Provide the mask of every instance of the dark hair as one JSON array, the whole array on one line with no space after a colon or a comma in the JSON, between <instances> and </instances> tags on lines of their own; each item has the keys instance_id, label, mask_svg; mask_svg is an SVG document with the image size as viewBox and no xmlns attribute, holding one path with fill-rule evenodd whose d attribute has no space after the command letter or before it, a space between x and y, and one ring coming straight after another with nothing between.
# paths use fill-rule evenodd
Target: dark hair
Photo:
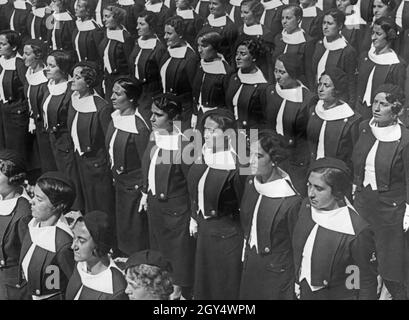
<instances>
[{"instance_id":1,"label":"dark hair","mask_svg":"<svg viewBox=\"0 0 409 320\"><path fill-rule=\"evenodd\" d=\"M78 2L83 1L86 3L86 6L85 6L87 14L87 17L94 17L97 4L97 1L93 0L78 0Z\"/></svg>"},{"instance_id":2,"label":"dark hair","mask_svg":"<svg viewBox=\"0 0 409 320\"><path fill-rule=\"evenodd\" d=\"M313 170L309 173L314 172L324 175L322 176L326 184L330 186L332 195L339 201L345 199L343 198L348 197L351 191L351 177L343 171L339 169L335 168L318 168Z\"/></svg>"},{"instance_id":3,"label":"dark hair","mask_svg":"<svg viewBox=\"0 0 409 320\"><path fill-rule=\"evenodd\" d=\"M185 25L184 20L182 17L178 16L172 16L165 21L165 26L167 25L173 27L178 35L184 37L185 33Z\"/></svg>"},{"instance_id":4,"label":"dark hair","mask_svg":"<svg viewBox=\"0 0 409 320\"><path fill-rule=\"evenodd\" d=\"M293 4L285 5L282 11L286 10L291 9L293 13L297 20L298 21L300 21L303 17L303 11L301 7L297 5Z\"/></svg>"},{"instance_id":5,"label":"dark hair","mask_svg":"<svg viewBox=\"0 0 409 320\"><path fill-rule=\"evenodd\" d=\"M60 211L59 214L64 214L70 211L72 205L75 199L76 193L73 187L59 180L54 179L50 178L41 178L41 177L37 180L37 184L44 194L46 194L50 201L53 206Z\"/></svg>"},{"instance_id":6,"label":"dark hair","mask_svg":"<svg viewBox=\"0 0 409 320\"><path fill-rule=\"evenodd\" d=\"M7 41L10 45L12 49L16 48L15 52L17 53L21 48L22 44L21 40L21 36L17 31L9 30L4 30L0 32L0 35L4 35L6 37Z\"/></svg>"},{"instance_id":7,"label":"dark hair","mask_svg":"<svg viewBox=\"0 0 409 320\"><path fill-rule=\"evenodd\" d=\"M390 43L398 38L399 34L399 29L395 22L390 18L386 17L381 17L376 20L375 20L374 24L379 25L386 34L386 38L389 43L390 41Z\"/></svg>"},{"instance_id":8,"label":"dark hair","mask_svg":"<svg viewBox=\"0 0 409 320\"><path fill-rule=\"evenodd\" d=\"M142 85L141 83L136 81L131 78L125 77L120 77L115 80L114 84L118 84L120 86L124 89L125 93L129 100L133 100L133 104L136 109L137 103L142 93Z\"/></svg>"},{"instance_id":9,"label":"dark hair","mask_svg":"<svg viewBox=\"0 0 409 320\"><path fill-rule=\"evenodd\" d=\"M226 9L228 4L229 4L229 0L216 0L219 1Z\"/></svg>"},{"instance_id":10,"label":"dark hair","mask_svg":"<svg viewBox=\"0 0 409 320\"><path fill-rule=\"evenodd\" d=\"M34 54L37 61L44 61L44 59L46 56L46 47L45 43L41 40L35 39L29 39L23 44L29 46L32 48Z\"/></svg>"},{"instance_id":11,"label":"dark hair","mask_svg":"<svg viewBox=\"0 0 409 320\"><path fill-rule=\"evenodd\" d=\"M98 78L98 68L96 64L92 62L88 62L82 61L77 63L76 63L72 69L73 70L78 67L81 67L82 69L80 73L86 83L90 89L91 89L95 88L98 84L99 83Z\"/></svg>"},{"instance_id":12,"label":"dark hair","mask_svg":"<svg viewBox=\"0 0 409 320\"><path fill-rule=\"evenodd\" d=\"M283 64L286 71L289 75L291 78L296 80L300 78L303 75L302 64L298 55L294 53L287 53L289 52L281 54L277 57L276 61L281 61Z\"/></svg>"},{"instance_id":13,"label":"dark hair","mask_svg":"<svg viewBox=\"0 0 409 320\"><path fill-rule=\"evenodd\" d=\"M144 10L138 16L138 18L144 18L146 23L148 24L150 29L151 29L155 34L157 30L156 30L158 22L157 23L157 18L156 14L150 11Z\"/></svg>"},{"instance_id":14,"label":"dark hair","mask_svg":"<svg viewBox=\"0 0 409 320\"><path fill-rule=\"evenodd\" d=\"M244 0L241 4L241 8L243 5L247 5L252 13L258 21L260 19L264 11L264 7L259 0Z\"/></svg>"},{"instance_id":15,"label":"dark hair","mask_svg":"<svg viewBox=\"0 0 409 320\"><path fill-rule=\"evenodd\" d=\"M48 6L50 2L49 0L37 0L37 3L36 8L42 8Z\"/></svg>"},{"instance_id":16,"label":"dark hair","mask_svg":"<svg viewBox=\"0 0 409 320\"><path fill-rule=\"evenodd\" d=\"M256 59L256 61L263 55L264 51L264 49L261 41L257 39L247 39L238 43L236 50L236 52L239 46L246 46L251 56Z\"/></svg>"},{"instance_id":17,"label":"dark hair","mask_svg":"<svg viewBox=\"0 0 409 320\"><path fill-rule=\"evenodd\" d=\"M0 160L0 170L8 179L8 184L17 187L17 186L21 186L23 184L26 177L26 173L12 161L8 160Z\"/></svg>"},{"instance_id":18,"label":"dark hair","mask_svg":"<svg viewBox=\"0 0 409 320\"><path fill-rule=\"evenodd\" d=\"M51 52L50 52L48 56L50 56L54 57L56 61L56 65L58 66L62 73L64 73L68 78L68 76L71 72L73 64L73 60L71 55L69 52L61 50L55 50Z\"/></svg>"},{"instance_id":19,"label":"dark hair","mask_svg":"<svg viewBox=\"0 0 409 320\"><path fill-rule=\"evenodd\" d=\"M333 18L337 25L337 27L343 27L345 22L345 14L341 11L337 9L329 9L329 10L325 12L324 17L328 15L329 15Z\"/></svg>"},{"instance_id":20,"label":"dark hair","mask_svg":"<svg viewBox=\"0 0 409 320\"><path fill-rule=\"evenodd\" d=\"M153 103L156 107L165 112L170 120L177 120L180 118L182 111L182 107L180 103L174 95L170 94L162 94L155 96L153 99Z\"/></svg>"},{"instance_id":21,"label":"dark hair","mask_svg":"<svg viewBox=\"0 0 409 320\"><path fill-rule=\"evenodd\" d=\"M63 10L68 11L71 9L71 5L72 1L71 3L72 0L61 0L62 8Z\"/></svg>"},{"instance_id":22,"label":"dark hair","mask_svg":"<svg viewBox=\"0 0 409 320\"><path fill-rule=\"evenodd\" d=\"M107 255L110 251L111 247L107 245L101 244L103 243L98 243L93 239L96 246L95 251L96 256L99 258L107 256ZM74 228L77 223L80 222L84 224L91 236L92 237L91 233L86 226L84 218L81 216L76 219L74 224L73 224L72 228Z\"/></svg>"},{"instance_id":23,"label":"dark hair","mask_svg":"<svg viewBox=\"0 0 409 320\"><path fill-rule=\"evenodd\" d=\"M213 31L209 32L203 32L198 34L197 39L200 39L200 37L202 42L205 46L210 45L211 45L214 50L218 52L220 51L220 47L223 39L221 35L217 32Z\"/></svg>"},{"instance_id":24,"label":"dark hair","mask_svg":"<svg viewBox=\"0 0 409 320\"><path fill-rule=\"evenodd\" d=\"M398 114L400 113L403 107L405 101L405 97L402 89L398 86L393 84L387 83L388 84L383 84L378 87L375 91L374 97L375 96L380 93L385 93L386 95L386 99L389 103L393 104L391 108L393 113L397 115Z\"/></svg>"},{"instance_id":25,"label":"dark hair","mask_svg":"<svg viewBox=\"0 0 409 320\"><path fill-rule=\"evenodd\" d=\"M259 142L261 147L269 156L272 162L277 164L283 161L288 158L289 154L288 148L288 144L283 136L278 134L274 131L270 129L263 129L258 132L257 140L253 140L250 142Z\"/></svg>"},{"instance_id":26,"label":"dark hair","mask_svg":"<svg viewBox=\"0 0 409 320\"><path fill-rule=\"evenodd\" d=\"M395 0L380 0L382 3L388 7L389 12L391 12L395 9L396 5L396 4Z\"/></svg>"},{"instance_id":27,"label":"dark hair","mask_svg":"<svg viewBox=\"0 0 409 320\"><path fill-rule=\"evenodd\" d=\"M234 116L226 113L221 113L208 111L204 114L202 122L204 124L206 119L209 118L218 124L218 127L223 131L225 131L229 129L235 129L236 125L236 120L235 122Z\"/></svg>"},{"instance_id":28,"label":"dark hair","mask_svg":"<svg viewBox=\"0 0 409 320\"><path fill-rule=\"evenodd\" d=\"M358 0L350 0L350 5L354 5L357 4Z\"/></svg>"},{"instance_id":29,"label":"dark hair","mask_svg":"<svg viewBox=\"0 0 409 320\"><path fill-rule=\"evenodd\" d=\"M115 5L109 5L103 8L105 9L103 10L107 10L112 12L113 19L115 20L118 25L119 25L123 24L125 20L127 15L126 10L123 9Z\"/></svg>"}]
</instances>

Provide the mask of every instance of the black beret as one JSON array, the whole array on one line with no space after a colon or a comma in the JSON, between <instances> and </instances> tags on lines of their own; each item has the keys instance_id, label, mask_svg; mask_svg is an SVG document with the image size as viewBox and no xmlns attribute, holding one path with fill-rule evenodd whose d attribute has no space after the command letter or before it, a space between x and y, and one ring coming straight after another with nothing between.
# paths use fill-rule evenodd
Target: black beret
<instances>
[{"instance_id":1,"label":"black beret","mask_svg":"<svg viewBox=\"0 0 409 320\"><path fill-rule=\"evenodd\" d=\"M64 174L58 171L50 171L45 173L38 178L38 180L45 179L51 179L59 181L66 184L72 188L73 189L75 189L73 184L71 180L67 178L68 177Z\"/></svg>"},{"instance_id":2,"label":"black beret","mask_svg":"<svg viewBox=\"0 0 409 320\"><path fill-rule=\"evenodd\" d=\"M316 160L312 162L310 166L308 171L308 175L313 171L317 169L326 168L333 168L338 169L342 171L347 175L350 177L351 176L351 172L347 165L341 160L334 158L329 157L325 157Z\"/></svg>"},{"instance_id":3,"label":"black beret","mask_svg":"<svg viewBox=\"0 0 409 320\"><path fill-rule=\"evenodd\" d=\"M107 251L112 247L113 241L111 226L109 217L107 213L100 211L91 211L86 214L83 218L83 220L96 245Z\"/></svg>"},{"instance_id":4,"label":"black beret","mask_svg":"<svg viewBox=\"0 0 409 320\"><path fill-rule=\"evenodd\" d=\"M330 68L326 68L323 74L329 76L334 85L335 89L341 93L341 94L345 94L347 92L348 88L348 81L346 73L341 69L336 67L328 67Z\"/></svg>"},{"instance_id":5,"label":"black beret","mask_svg":"<svg viewBox=\"0 0 409 320\"><path fill-rule=\"evenodd\" d=\"M25 172L26 168L25 162L24 159L20 153L14 150L8 149L1 149L0 152L0 160L13 162L12 163L15 165L16 169L16 174L19 173Z\"/></svg>"},{"instance_id":6,"label":"black beret","mask_svg":"<svg viewBox=\"0 0 409 320\"><path fill-rule=\"evenodd\" d=\"M129 257L125 265L125 269L143 264L159 267L160 269L172 272L172 268L170 262L164 258L160 252L152 250L147 249L147 250L140 251L135 253Z\"/></svg>"}]
</instances>

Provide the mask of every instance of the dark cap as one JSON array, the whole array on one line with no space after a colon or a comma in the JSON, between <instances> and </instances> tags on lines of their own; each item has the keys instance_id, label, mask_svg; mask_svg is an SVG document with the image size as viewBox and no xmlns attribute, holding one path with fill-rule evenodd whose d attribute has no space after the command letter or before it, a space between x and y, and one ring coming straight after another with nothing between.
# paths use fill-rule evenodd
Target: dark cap
<instances>
[{"instance_id":1,"label":"dark cap","mask_svg":"<svg viewBox=\"0 0 409 320\"><path fill-rule=\"evenodd\" d=\"M16 170L15 174L25 172L26 168L25 162L23 156L18 152L14 150L8 149L1 149L0 152L0 160L13 162L12 163L16 166L15 170Z\"/></svg>"},{"instance_id":2,"label":"dark cap","mask_svg":"<svg viewBox=\"0 0 409 320\"><path fill-rule=\"evenodd\" d=\"M108 252L111 247L113 242L111 226L109 217L107 213L100 211L91 211L86 214L83 218L84 224L85 222L86 227L91 235L93 240L97 246L101 248L103 252Z\"/></svg>"},{"instance_id":3,"label":"dark cap","mask_svg":"<svg viewBox=\"0 0 409 320\"><path fill-rule=\"evenodd\" d=\"M143 264L159 267L160 269L165 270L172 273L172 268L170 262L164 258L160 252L148 249L141 251L135 253L129 257L125 265L125 269Z\"/></svg>"},{"instance_id":4,"label":"dark cap","mask_svg":"<svg viewBox=\"0 0 409 320\"><path fill-rule=\"evenodd\" d=\"M330 78L333 83L336 90L341 93L341 95L346 93L348 89L348 81L346 73L341 69L336 67L330 67L325 69L324 73L321 75L326 75L330 77Z\"/></svg>"},{"instance_id":5,"label":"dark cap","mask_svg":"<svg viewBox=\"0 0 409 320\"><path fill-rule=\"evenodd\" d=\"M341 160L334 158L329 157L325 157L316 160L312 162L310 166L308 171L308 175L313 171L317 169L332 168L338 169L342 171L350 177L351 176L351 172L347 165Z\"/></svg>"},{"instance_id":6,"label":"dark cap","mask_svg":"<svg viewBox=\"0 0 409 320\"><path fill-rule=\"evenodd\" d=\"M286 53L281 55L276 59L283 63L285 69L292 79L298 79L302 74L302 62L300 58L297 54L293 53Z\"/></svg>"},{"instance_id":7,"label":"dark cap","mask_svg":"<svg viewBox=\"0 0 409 320\"><path fill-rule=\"evenodd\" d=\"M59 181L66 184L72 188L73 190L74 188L74 186L71 180L67 178L68 177L64 174L58 171L50 171L45 173L38 178L38 180L45 179L51 179Z\"/></svg>"}]
</instances>

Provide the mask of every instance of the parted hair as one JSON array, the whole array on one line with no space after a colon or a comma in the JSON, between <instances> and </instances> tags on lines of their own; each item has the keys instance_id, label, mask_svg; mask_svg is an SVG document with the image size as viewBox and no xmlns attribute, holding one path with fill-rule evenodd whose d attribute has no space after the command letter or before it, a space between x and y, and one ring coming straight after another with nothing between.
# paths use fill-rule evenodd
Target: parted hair
<instances>
[{"instance_id":1,"label":"parted hair","mask_svg":"<svg viewBox=\"0 0 409 320\"><path fill-rule=\"evenodd\" d=\"M136 109L137 103L137 102L142 94L142 84L131 78L127 77L120 77L115 80L114 84L117 84L123 88L128 99L133 101L133 104Z\"/></svg>"},{"instance_id":2,"label":"parted hair","mask_svg":"<svg viewBox=\"0 0 409 320\"><path fill-rule=\"evenodd\" d=\"M73 60L72 56L69 52L61 50L55 50L51 52L50 52L48 56L51 56L55 58L56 64L58 66L62 73L64 73L68 78L68 76L71 72L73 65Z\"/></svg>"},{"instance_id":3,"label":"parted hair","mask_svg":"<svg viewBox=\"0 0 409 320\"><path fill-rule=\"evenodd\" d=\"M46 194L50 201L53 206L57 209L59 214L64 214L68 212L71 208L76 196L75 191L71 186L59 180L50 178L41 178L41 177L37 180L37 184L44 194Z\"/></svg>"},{"instance_id":4,"label":"parted hair","mask_svg":"<svg viewBox=\"0 0 409 320\"><path fill-rule=\"evenodd\" d=\"M22 43L20 34L16 31L12 30L4 30L0 32L0 35L4 35L12 49L15 49L16 52L21 49Z\"/></svg>"},{"instance_id":5,"label":"parted hair","mask_svg":"<svg viewBox=\"0 0 409 320\"><path fill-rule=\"evenodd\" d=\"M339 169L335 168L318 168L310 171L323 174L323 178L326 183L331 187L331 193L338 201L342 200L346 197L348 197L351 191L352 184L351 177L343 171Z\"/></svg>"},{"instance_id":6,"label":"parted hair","mask_svg":"<svg viewBox=\"0 0 409 320\"><path fill-rule=\"evenodd\" d=\"M283 11L286 10L292 10L293 13L297 20L298 21L300 21L303 17L303 11L301 7L297 5L293 4L288 4L290 5L286 5L283 9Z\"/></svg>"},{"instance_id":7,"label":"parted hair","mask_svg":"<svg viewBox=\"0 0 409 320\"><path fill-rule=\"evenodd\" d=\"M376 20L375 19L374 25L379 25L386 34L386 38L388 42L391 42L397 39L399 35L399 29L395 22L390 18L388 17L381 17Z\"/></svg>"},{"instance_id":8,"label":"parted hair","mask_svg":"<svg viewBox=\"0 0 409 320\"><path fill-rule=\"evenodd\" d=\"M178 35L184 37L185 33L185 25L184 20L182 17L178 16L172 16L165 21L165 26L167 25L173 27Z\"/></svg>"},{"instance_id":9,"label":"parted hair","mask_svg":"<svg viewBox=\"0 0 409 320\"><path fill-rule=\"evenodd\" d=\"M26 177L26 173L19 168L15 163L9 160L0 160L0 170L8 179L8 184L11 185L16 186L20 186L23 184Z\"/></svg>"},{"instance_id":10,"label":"parted hair","mask_svg":"<svg viewBox=\"0 0 409 320\"><path fill-rule=\"evenodd\" d=\"M340 28L344 26L346 17L344 13L338 9L336 9L332 8L325 12L324 17L328 15L330 15L335 21L338 27Z\"/></svg>"}]
</instances>

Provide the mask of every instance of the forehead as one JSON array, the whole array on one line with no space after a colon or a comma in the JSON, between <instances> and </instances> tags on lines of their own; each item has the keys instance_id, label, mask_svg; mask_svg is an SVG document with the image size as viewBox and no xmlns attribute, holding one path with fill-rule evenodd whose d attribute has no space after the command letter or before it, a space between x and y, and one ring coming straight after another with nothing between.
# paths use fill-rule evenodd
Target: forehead
<instances>
[{"instance_id":1,"label":"forehead","mask_svg":"<svg viewBox=\"0 0 409 320\"><path fill-rule=\"evenodd\" d=\"M249 53L249 52L248 48L244 45L240 45L237 49L237 52L245 53Z\"/></svg>"},{"instance_id":2,"label":"forehead","mask_svg":"<svg viewBox=\"0 0 409 320\"><path fill-rule=\"evenodd\" d=\"M284 65L282 61L278 60L276 60L275 66L276 68L281 70L286 71Z\"/></svg>"},{"instance_id":3,"label":"forehead","mask_svg":"<svg viewBox=\"0 0 409 320\"><path fill-rule=\"evenodd\" d=\"M381 92L379 93L375 96L375 99L380 102L384 102L388 103L388 101L386 99L386 93L382 92Z\"/></svg>"},{"instance_id":4,"label":"forehead","mask_svg":"<svg viewBox=\"0 0 409 320\"><path fill-rule=\"evenodd\" d=\"M255 153L264 154L262 155L266 154L266 153L262 147L259 140L257 141L253 141L250 146L250 149L251 153Z\"/></svg>"},{"instance_id":5,"label":"forehead","mask_svg":"<svg viewBox=\"0 0 409 320\"><path fill-rule=\"evenodd\" d=\"M387 6L380 0L374 0L374 5L381 6Z\"/></svg>"},{"instance_id":6,"label":"forehead","mask_svg":"<svg viewBox=\"0 0 409 320\"><path fill-rule=\"evenodd\" d=\"M0 35L0 42L4 43L8 43L8 41L5 35Z\"/></svg>"},{"instance_id":7,"label":"forehead","mask_svg":"<svg viewBox=\"0 0 409 320\"><path fill-rule=\"evenodd\" d=\"M48 64L52 64L56 65L56 61L54 56L48 56L47 58L47 62Z\"/></svg>"},{"instance_id":8,"label":"forehead","mask_svg":"<svg viewBox=\"0 0 409 320\"><path fill-rule=\"evenodd\" d=\"M106 9L104 9L103 12L103 14L107 16L111 16L112 14L112 12L110 10Z\"/></svg>"},{"instance_id":9,"label":"forehead","mask_svg":"<svg viewBox=\"0 0 409 320\"><path fill-rule=\"evenodd\" d=\"M151 108L152 113L154 113L158 115L165 115L166 113L155 105L153 102Z\"/></svg>"},{"instance_id":10,"label":"forehead","mask_svg":"<svg viewBox=\"0 0 409 320\"><path fill-rule=\"evenodd\" d=\"M77 75L81 75L81 73L83 69L84 68L79 66L77 67L73 70L73 74Z\"/></svg>"},{"instance_id":11,"label":"forehead","mask_svg":"<svg viewBox=\"0 0 409 320\"><path fill-rule=\"evenodd\" d=\"M326 22L331 23L336 23L334 17L333 17L330 15L325 15L323 20Z\"/></svg>"},{"instance_id":12,"label":"forehead","mask_svg":"<svg viewBox=\"0 0 409 320\"><path fill-rule=\"evenodd\" d=\"M333 83L331 79L328 75L322 75L319 80L320 83L330 85L328 86L333 86Z\"/></svg>"},{"instance_id":13,"label":"forehead","mask_svg":"<svg viewBox=\"0 0 409 320\"><path fill-rule=\"evenodd\" d=\"M146 22L145 19L147 17L138 17L137 21L138 23L142 23Z\"/></svg>"},{"instance_id":14,"label":"forehead","mask_svg":"<svg viewBox=\"0 0 409 320\"><path fill-rule=\"evenodd\" d=\"M373 31L378 32L380 32L385 33L381 26L377 24L374 24L373 29Z\"/></svg>"},{"instance_id":15,"label":"forehead","mask_svg":"<svg viewBox=\"0 0 409 320\"><path fill-rule=\"evenodd\" d=\"M28 55L29 54L33 53L33 49L32 49L31 45L25 45L24 48L24 53L25 51Z\"/></svg>"},{"instance_id":16,"label":"forehead","mask_svg":"<svg viewBox=\"0 0 409 320\"><path fill-rule=\"evenodd\" d=\"M209 117L207 117L205 121L204 127L208 129L216 129L220 126L216 122Z\"/></svg>"},{"instance_id":17,"label":"forehead","mask_svg":"<svg viewBox=\"0 0 409 320\"><path fill-rule=\"evenodd\" d=\"M39 184L36 184L34 190L34 194L38 197L44 198L48 199L47 195L46 195L38 185Z\"/></svg>"},{"instance_id":18,"label":"forehead","mask_svg":"<svg viewBox=\"0 0 409 320\"><path fill-rule=\"evenodd\" d=\"M326 182L324 178L324 174L322 173L315 172L311 172L308 178L309 183L313 185L318 186L322 188L330 188L330 187Z\"/></svg>"},{"instance_id":19,"label":"forehead","mask_svg":"<svg viewBox=\"0 0 409 320\"><path fill-rule=\"evenodd\" d=\"M121 93L121 94L125 92L125 90L120 84L116 83L115 83L113 87L113 91L116 93Z\"/></svg>"},{"instance_id":20,"label":"forehead","mask_svg":"<svg viewBox=\"0 0 409 320\"><path fill-rule=\"evenodd\" d=\"M174 27L170 25L165 25L165 32L172 33L176 32L175 31Z\"/></svg>"},{"instance_id":21,"label":"forehead","mask_svg":"<svg viewBox=\"0 0 409 320\"><path fill-rule=\"evenodd\" d=\"M89 239L92 238L84 222L83 221L79 221L75 223L73 230L73 232L76 237L80 237L85 239Z\"/></svg>"},{"instance_id":22,"label":"forehead","mask_svg":"<svg viewBox=\"0 0 409 320\"><path fill-rule=\"evenodd\" d=\"M294 14L294 9L292 8L288 8L283 10L283 15L289 16L293 16Z\"/></svg>"}]
</instances>

